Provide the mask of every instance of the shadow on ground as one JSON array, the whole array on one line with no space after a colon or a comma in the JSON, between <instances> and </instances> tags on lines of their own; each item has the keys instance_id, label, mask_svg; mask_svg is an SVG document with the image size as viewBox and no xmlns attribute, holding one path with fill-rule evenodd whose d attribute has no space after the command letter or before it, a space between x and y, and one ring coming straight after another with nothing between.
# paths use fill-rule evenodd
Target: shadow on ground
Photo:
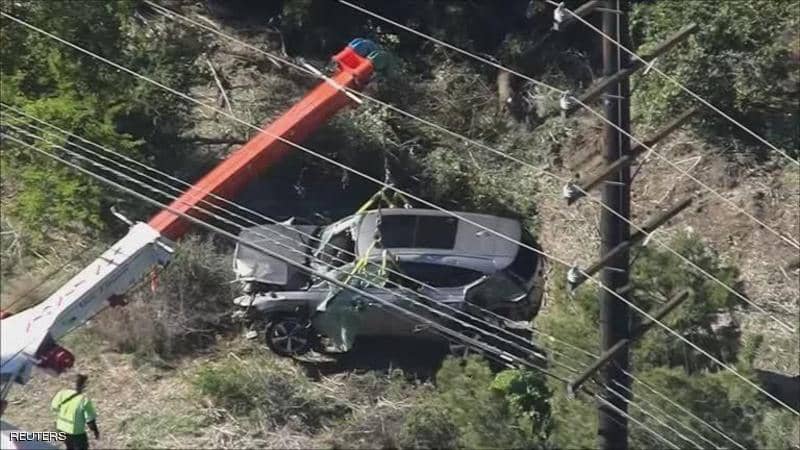
<instances>
[{"instance_id":1,"label":"shadow on ground","mask_svg":"<svg viewBox=\"0 0 800 450\"><path fill-rule=\"evenodd\" d=\"M350 352L332 357L326 357L318 360L309 358L298 359L297 361L306 371L309 377L314 379L331 374L348 371L360 372L367 371L375 371L388 372L395 369L401 369L407 376L422 380L432 379L448 352L447 345L418 339L393 337L389 338L370 337L368 338L359 338Z\"/></svg>"}]
</instances>

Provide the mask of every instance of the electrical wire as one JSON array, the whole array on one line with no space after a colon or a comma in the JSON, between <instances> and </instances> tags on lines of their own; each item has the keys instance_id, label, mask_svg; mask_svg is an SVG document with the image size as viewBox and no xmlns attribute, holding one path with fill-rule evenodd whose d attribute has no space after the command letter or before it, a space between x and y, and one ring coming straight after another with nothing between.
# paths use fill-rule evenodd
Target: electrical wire
<instances>
[{"instance_id":1,"label":"electrical wire","mask_svg":"<svg viewBox=\"0 0 800 450\"><path fill-rule=\"evenodd\" d=\"M630 405L639 410L646 416L651 418L683 439L694 445L694 446L700 450L704 449L693 441L687 438L659 419L654 416L649 412L638 405L632 402L623 395L616 390L606 385L606 389L612 394L616 397L620 399L628 405ZM682 448L671 442L668 444L677 450L679 450Z\"/></svg>"},{"instance_id":2,"label":"electrical wire","mask_svg":"<svg viewBox=\"0 0 800 450\"><path fill-rule=\"evenodd\" d=\"M136 197L157 205L184 218L199 224L211 230L235 240L241 244L282 260L280 255L271 252L263 247L257 246L209 223L185 213L178 212L169 206L122 185L51 153L38 148L3 132L2 135L24 146L56 160L90 176ZM77 153L59 145L53 146L81 159L85 160L94 166L114 173L114 170L102 164L88 159ZM671 442L625 412L617 409L619 414L639 425L664 442ZM333 277L325 281L338 285L342 288L353 291L365 296L371 296L366 292L362 292L358 289L343 283L337 283ZM313 273L323 279L327 277L313 271L298 263L294 263L288 258L283 261L295 265L298 269ZM532 369L541 371L547 375L566 383L566 380L535 366L522 363ZM608 403L596 394L592 393L584 388L583 392L593 396L602 402ZM493 353L501 360L506 360L504 364L508 365L508 357L504 358L502 353ZM449 329L443 326L446 334L459 336L458 332L448 333ZM149 187L140 181L130 179L142 187ZM398 307L401 312L409 315L413 314ZM461 335L461 341L467 341L468 337ZM483 347L483 351L491 351L491 347ZM381 302L381 298L373 297L374 300ZM384 302L388 306L393 304L389 302ZM436 325L436 322L428 322L432 325ZM416 317L417 321L423 317ZM609 406L616 409L613 405ZM131 178L123 174L127 178Z\"/></svg>"},{"instance_id":3,"label":"electrical wire","mask_svg":"<svg viewBox=\"0 0 800 450\"><path fill-rule=\"evenodd\" d=\"M661 409L640 397L638 401L645 404L652 409L668 417L697 436L702 440L718 450L722 448L710 441L701 435ZM666 428L673 432L683 440L691 444L699 450L703 450L707 447L702 446L695 441L689 438L682 433L676 430L671 426L648 411L644 413ZM617 380L613 380L614 384L623 389L626 393L632 397L635 393L631 389L618 382ZM611 389L615 394L620 395L618 391ZM634 407L639 408L642 406L634 403ZM628 397L620 396L626 399L626 402L629 402Z\"/></svg>"},{"instance_id":4,"label":"electrical wire","mask_svg":"<svg viewBox=\"0 0 800 450\"><path fill-rule=\"evenodd\" d=\"M1 135L17 143L69 166L77 170L149 203L161 208L237 242L272 257L340 288L348 290L388 307L419 322L427 324L439 331L466 344L485 352L494 354L507 362L515 361L526 367L540 371L562 382L567 383L566 379L550 372L522 358L514 356L438 323L417 313L413 312L364 290L347 284L329 275L315 271L281 254L240 238L234 234L210 223L187 214L178 211L168 205L153 199L135 190L97 174L79 165L29 144L18 138L3 132ZM85 157L62 146L53 146L86 161L90 164L113 173L117 171ZM206 211L201 211L217 219L229 222L233 225L242 227L220 216ZM131 181L149 190L159 191L138 180L131 179ZM196 209L202 209L192 206Z\"/></svg>"},{"instance_id":5,"label":"electrical wire","mask_svg":"<svg viewBox=\"0 0 800 450\"><path fill-rule=\"evenodd\" d=\"M702 424L738 447L742 450L746 450L746 447L741 444L703 419L699 417L687 409L676 403L676 402L654 388L647 383L636 377L631 373L623 369L623 373L630 378L631 378L651 392L655 394L663 400L667 402L692 418Z\"/></svg>"},{"instance_id":6,"label":"electrical wire","mask_svg":"<svg viewBox=\"0 0 800 450\"><path fill-rule=\"evenodd\" d=\"M358 279L394 296L398 297L437 315L453 321L465 327L487 336L492 337L521 351L543 360L550 360L574 373L579 372L575 368L549 358L545 355L532 349L523 347L506 339L495 336L471 324L465 322L406 296L401 296L371 281L354 274L352 278ZM6 124L12 129L25 135L42 141L55 148L60 148L69 153L100 168L141 186L155 193L173 200L177 197L131 177L110 167L92 160L78 153L21 129L13 125ZM304 257L309 256L296 248L288 246L258 232L252 232L257 236L287 249ZM244 228L239 225L202 207L191 206L202 213L219 219L229 224ZM455 308L438 302L434 299L427 297L438 306L446 306L452 310L459 311ZM336 267L317 258L312 258L336 271ZM161 181L138 172L142 176L157 183L166 184ZM204 201L226 213L236 214L228 210L222 209L212 203ZM171 188L181 193L180 189L167 184ZM478 320L475 322L482 322L487 325L492 324ZM109 159L101 155L95 155L105 159ZM284 237L288 236L275 232Z\"/></svg>"},{"instance_id":7,"label":"electrical wire","mask_svg":"<svg viewBox=\"0 0 800 450\"><path fill-rule=\"evenodd\" d=\"M570 180L541 168L531 163L446 128L442 126L357 90L339 85L335 86L345 92L365 99L380 105L406 117L410 118L451 136L465 141L475 146L486 150L501 157L533 169L537 172L536 176L545 175L564 183L570 182ZM156 4L148 0L144 1L166 17L174 20L178 18L190 24L275 59L301 72L326 82L319 73L312 71L307 68L254 46L214 28ZM738 298L756 309L787 330L793 333L799 331L790 325L751 300L741 293L692 261L684 255L675 250L662 240L652 238L660 246L680 259L685 264L692 268L705 277L713 281ZM585 195L587 199L605 209L644 234L649 238L653 232L648 232L620 213L592 196L580 186L573 186L577 191Z\"/></svg>"},{"instance_id":8,"label":"electrical wire","mask_svg":"<svg viewBox=\"0 0 800 450\"><path fill-rule=\"evenodd\" d=\"M685 414L698 421L741 449L745 450L744 446L733 439L694 414L689 410L673 401L666 395L651 386L632 373L622 369L623 373L632 380L644 386L651 392L657 395L671 404ZM664 411L665 415L681 425L686 429L690 431L701 439L706 440L702 435L688 426L683 424L674 416ZM599 355L587 351L579 348L588 354L591 358L595 359L599 358ZM604 383L601 387L608 387ZM589 367L584 364L584 368Z\"/></svg>"},{"instance_id":9,"label":"electrical wire","mask_svg":"<svg viewBox=\"0 0 800 450\"><path fill-rule=\"evenodd\" d=\"M617 46L620 50L624 51L637 60L641 61L648 69L657 73L716 113L724 118L762 143L780 154L791 162L800 167L800 160L791 157L791 156L727 114L717 107L687 87L675 78L665 73L653 64L655 59L648 61L619 42L585 19L564 6L563 10L569 14L592 30L599 34L605 39ZM547 3L553 6L559 6L559 3L552 0L543 0Z\"/></svg>"},{"instance_id":10,"label":"electrical wire","mask_svg":"<svg viewBox=\"0 0 800 450\"><path fill-rule=\"evenodd\" d=\"M634 423L647 431L660 440L668 445L673 449L680 450L680 448L675 444L662 436L647 425L631 416L630 414L622 410L618 407L606 399L602 398L600 395L594 394L594 398L595 398L601 403L607 406L612 409L618 414L628 419Z\"/></svg>"},{"instance_id":11,"label":"electrical wire","mask_svg":"<svg viewBox=\"0 0 800 450\"><path fill-rule=\"evenodd\" d=\"M15 126L10 125L11 128L18 132L22 132L29 137L33 137L38 139L49 144L53 147L57 148L61 148L67 151L66 147L56 145L52 142L34 135L23 130ZM125 166L119 163L120 162L112 161L114 162L122 167L127 168L125 169L134 171L129 166ZM641 407L637 406L637 408L641 410L650 416L650 413ZM111 169L103 165L99 168L106 170ZM144 176L147 178L156 181L160 181L153 178L154 177ZM259 236L265 238L270 241L275 242L275 241L270 239L263 235ZM131 178L126 175L122 174L124 178L129 179ZM157 191L162 195L167 195L162 191ZM70 151L71 154L78 156L78 154ZM334 265L328 264L327 265L335 269ZM169 187L176 189L173 185ZM139 175L145 175L139 172ZM371 284L376 285L372 281ZM115 174L120 175L119 172ZM82 159L86 159L83 156ZM572 371L576 371L573 368ZM225 212L230 212L229 210ZM626 401L629 403L631 401ZM97 155L102 156L103 155ZM202 211L207 212L208 211ZM538 356L540 355L535 355Z\"/></svg>"},{"instance_id":12,"label":"electrical wire","mask_svg":"<svg viewBox=\"0 0 800 450\"><path fill-rule=\"evenodd\" d=\"M549 258L570 268L570 264L565 261L526 244L522 243L494 230L478 224L455 213L388 184L378 179L280 136L272 134L235 116L213 106L202 102L150 78L68 41L7 13L0 11L1 15L83 53L93 57L129 74L146 81L172 93L177 96L222 115L276 139L315 157L408 197L484 230L490 233ZM579 271L590 281L602 289L606 290L639 313L664 329L717 364L780 405L795 415L800 416L799 412L750 380L737 371L651 315L583 271Z\"/></svg>"},{"instance_id":13,"label":"electrical wire","mask_svg":"<svg viewBox=\"0 0 800 450\"><path fill-rule=\"evenodd\" d=\"M438 306L445 308L470 320L487 326L522 342L530 346L530 342L522 336L515 334L507 329L501 327L445 303L440 303L435 299L425 294L413 290L404 286L400 285L399 288L417 297L425 298ZM146 175L114 160L75 143L70 144L106 161L116 164L159 184L163 185L180 194L182 191L178 188L170 184L151 176ZM201 191L204 195L208 194L215 199L223 201L243 210L251 212L277 225L282 226L288 230L295 231L312 239L316 239L312 235L290 227L283 223L269 217L248 209L238 204L211 193ZM136 163L138 165L183 184L189 186L193 190L193 185L158 170L150 167L124 155L105 148L89 141L93 145L117 156ZM227 213L244 220L254 225L260 225L244 216L223 208L215 203L204 200L202 201L208 205L223 212ZM13 125L7 125L15 130L35 139L39 139L53 146L56 145L51 141L46 140L25 131ZM399 271L389 269L387 270L405 278L422 286L429 286L424 283ZM530 349L523 349L518 345L503 339L504 343L515 346L515 348L525 351L533 351L536 356L543 359L548 359L547 356ZM551 352L572 360L580 364L581 362L563 353L557 351L551 350ZM299 240L297 241L302 247L313 251L315 248ZM577 369L559 362L561 365L574 373L578 373ZM26 125L45 133L55 134L42 129L34 125L28 124ZM339 249L355 257L356 255L333 245L329 245L335 249ZM291 237L276 231L271 231L283 237L292 239ZM338 257L334 256L335 259L344 264L349 262ZM331 264L328 264L316 258L315 259L332 268L336 268ZM376 267L381 267L370 260L368 263ZM79 136L69 133L70 135L82 140L84 140ZM501 319L507 320L505 317L492 313ZM491 312L482 308L477 307L480 311ZM267 239L268 238L255 232L256 235ZM436 288L430 287L433 291L440 291ZM477 330L478 331L485 334L485 331Z\"/></svg>"},{"instance_id":14,"label":"electrical wire","mask_svg":"<svg viewBox=\"0 0 800 450\"><path fill-rule=\"evenodd\" d=\"M79 147L79 148L105 160L112 162L118 165L136 173L158 183L168 186L168 187L177 191L180 193L179 189L160 180L158 180L153 177L147 176L142 173L111 159L86 148L72 143L71 145ZM52 146L57 147L53 142L39 137L25 131L15 126L11 125L10 127L16 131L21 132L29 137L37 138L51 145ZM126 156L110 150L106 149L108 151L118 156L126 159L130 159L131 162L136 162L140 165L144 167L149 168L149 166L143 164ZM47 131L35 126L29 125L38 130L43 132L47 132L55 137L55 133ZM156 172L169 177L170 176L156 169L152 169ZM75 135L71 133L65 133L70 135L79 139L83 139L79 136ZM570 366L565 366L573 372L578 372L573 368L568 367ZM98 144L93 143L91 144L99 148L101 148ZM331 264L327 264L330 268L336 268ZM209 202L205 202L214 206L218 206L214 204ZM181 179L175 179L177 180L185 184ZM238 207L242 207L234 203L232 204ZM229 213L232 211L226 210L222 210ZM263 234L258 236L266 238ZM278 222L268 218L268 219L278 223ZM542 356L537 354L535 355L540 357ZM585 367L588 365L584 364L583 366ZM32 115L27 117L32 118ZM375 285L374 281L372 284ZM17 109L12 107L12 109ZM163 194L163 191L160 192ZM307 247L311 248L310 246Z\"/></svg>"},{"instance_id":15,"label":"electrical wire","mask_svg":"<svg viewBox=\"0 0 800 450\"><path fill-rule=\"evenodd\" d=\"M465 322L406 296L402 296L358 275L353 275L352 278L362 281L394 296L400 298L424 309L483 335L495 338L505 344L511 345L516 349L544 360L550 360L546 355L529 348L525 348L507 339L498 337L471 324ZM75 156L117 176L144 187L154 193L164 196L174 201L177 197L129 176L104 164L95 162L85 156L30 133L8 123L8 127L29 137L40 140L55 148L60 148ZM308 257L306 253L294 247L291 247L257 231L249 230L256 236L274 244L280 245L290 251L304 257ZM187 204L198 211L207 215L244 229L238 224L204 208ZM181 193L180 189L149 176L139 173L142 177L160 184L166 184L169 188ZM208 201L203 201L227 214L237 215L236 213L222 208ZM319 258L311 258L335 270L339 269L332 264L324 262ZM453 310L457 309L448 305L436 302L436 300L429 297L436 306L446 306ZM575 373L577 370L566 365L562 366ZM286 238L291 238L278 232L273 233ZM96 155L103 159L108 159L104 155ZM258 226L258 224L245 218L244 219ZM563 364L553 360L557 364ZM483 322L478 319L476 322Z\"/></svg>"},{"instance_id":16,"label":"electrical wire","mask_svg":"<svg viewBox=\"0 0 800 450\"><path fill-rule=\"evenodd\" d=\"M719 192L709 186L658 152L620 127L586 104L573 96L568 92L527 76L502 65L498 64L429 35L418 31L383 16L363 7L356 5L345 0L336 0L341 4L395 26L416 35L458 52L476 60L513 74L528 81L549 89L560 94L569 96L572 101L593 114L609 125L615 128L626 136L664 161L674 169L693 181L729 205L737 211L743 214L778 237L782 240L795 248L800 249L799 243L779 232L734 203Z\"/></svg>"}]
</instances>

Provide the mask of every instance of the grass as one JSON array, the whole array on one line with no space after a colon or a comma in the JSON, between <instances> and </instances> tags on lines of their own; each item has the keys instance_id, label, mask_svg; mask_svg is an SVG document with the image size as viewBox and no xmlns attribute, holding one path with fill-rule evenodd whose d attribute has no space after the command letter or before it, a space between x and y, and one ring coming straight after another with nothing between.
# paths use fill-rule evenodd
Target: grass
<instances>
[{"instance_id":1,"label":"grass","mask_svg":"<svg viewBox=\"0 0 800 450\"><path fill-rule=\"evenodd\" d=\"M176 413L155 412L154 414L147 414L136 416L128 420L124 420L120 425L120 431L129 435L129 439L127 443L127 448L146 448L163 447L178 441L176 436L199 435L202 428L208 424L208 419L202 416L181 411Z\"/></svg>"},{"instance_id":2,"label":"grass","mask_svg":"<svg viewBox=\"0 0 800 450\"><path fill-rule=\"evenodd\" d=\"M299 431L310 431L333 423L339 418L347 415L351 409L345 402L324 392L291 364L284 364L268 356L258 355L244 360L232 354L225 358L201 367L191 378L192 384L198 393L211 400L215 406L225 409L233 415L256 419L275 428L286 426Z\"/></svg>"}]
</instances>

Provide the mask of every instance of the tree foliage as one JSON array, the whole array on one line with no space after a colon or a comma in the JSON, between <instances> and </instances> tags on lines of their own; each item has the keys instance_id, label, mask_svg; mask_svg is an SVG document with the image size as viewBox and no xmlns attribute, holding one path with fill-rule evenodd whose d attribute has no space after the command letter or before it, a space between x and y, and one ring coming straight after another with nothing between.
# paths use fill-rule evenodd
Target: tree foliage
<instances>
[{"instance_id":1,"label":"tree foliage","mask_svg":"<svg viewBox=\"0 0 800 450\"><path fill-rule=\"evenodd\" d=\"M212 1L206 11L254 40L280 38L289 56L325 62L353 37L371 37L393 55L394 65L368 86L370 94L512 157L546 168L560 166L582 124L576 119L547 118L557 112L557 95L535 84L507 77L499 70L434 45L327 0L289 0L252 3ZM762 0L721 2L662 0L636 3L632 21L637 52L643 53L692 20L699 24L698 34L658 59L657 66L768 139L795 153L798 147L798 16L794 0ZM159 89L4 18L0 30L0 97L4 103L170 173L185 173L191 150L180 138L197 118L186 103ZM447 208L522 217L531 226L541 192L540 171L503 158L451 134L368 103L342 113L309 139L308 146L378 178L385 178ZM447 360L437 375L437 388L426 400L418 401L404 417L396 439L404 447L593 448L596 435L595 405L565 398L563 386L527 371L492 372L482 360ZM578 92L598 77L599 47L595 34L581 26L560 34L550 33L552 11L537 2L418 1L412 8L405 2L365 1L369 8L478 54L495 59L548 84ZM197 61L199 54L219 48L181 24L138 14L133 1L4 1L2 10L180 91L212 82ZM181 351L206 345L228 323L220 318L231 296L224 269L226 255L211 241L192 240L180 249L151 302L98 321L98 331L122 351L179 356ZM633 349L637 376L749 447L783 448L793 444L784 431L798 429L792 418L775 409L670 334L655 326ZM745 310L737 296L685 266L674 254L652 246L637 251L632 296L641 309L652 311L681 289L691 287L694 296L668 316L664 323L747 375L759 342L741 342L737 318ZM18 145L3 141L2 186L9 214L43 244L46 234L69 227L92 239L110 225L103 211L126 197ZM262 368L231 360L202 370L194 380L199 392L237 414L248 415L268 405L257 417L289 426L285 416L301 415L295 426L305 429L334 422L343 405L310 393L309 381L265 362ZM326 191L291 202L276 194L288 215L321 212L334 217L348 213L376 188L318 161L296 156L270 175L273 192ZM543 331L597 353L598 291L588 283L573 296L567 295L563 273L554 273L548 308L536 321ZM315 82L250 60L230 64L269 73L268 82L252 87L254 121L275 116ZM634 109L645 124L655 126L693 102L666 80L652 73L634 78ZM738 271L693 236L680 236L669 245L727 285L739 290ZM708 111L699 127L706 139L732 149L754 142ZM4 109L4 124L29 126L35 123ZM635 395L683 416L635 384ZM634 427L633 441L637 447L650 446L651 437ZM551 341L549 347L578 358L586 357ZM78 141L45 133L54 144L64 145ZM662 425L635 412L637 418L658 429ZM359 434L369 418L354 425L352 435ZM41 149L52 150L46 143L30 141ZM583 2L570 0L565 5L573 9Z\"/></svg>"},{"instance_id":2,"label":"tree foliage","mask_svg":"<svg viewBox=\"0 0 800 450\"><path fill-rule=\"evenodd\" d=\"M726 1L713 4L703 0L662 0L655 2L642 2L635 8L632 20L633 34L639 43L639 54L643 53L689 23L698 24L697 32L677 48L658 58L658 68L665 72L763 137L795 155L800 144L797 97L800 80L800 17L797 13L798 3L793 0ZM632 102L640 118L654 124L696 102L665 78L651 74L637 76L635 83L635 94ZM710 110L703 110L704 120L700 129L709 137L735 150L738 142L730 140L729 136L736 136L749 145L757 142ZM761 154L768 150L758 143Z\"/></svg>"},{"instance_id":3,"label":"tree foliage","mask_svg":"<svg viewBox=\"0 0 800 450\"><path fill-rule=\"evenodd\" d=\"M659 327L655 325L633 348L631 359L635 374L642 382L633 382L634 400L664 421L664 415L653 408L659 408L671 416L683 418L685 423L708 439L719 441L718 435L645 387L644 383L655 388L665 396L750 448L764 448L768 442L793 442L789 436L778 437L765 430L775 430L782 426L781 433L790 433L793 427L783 423L789 413L775 408L763 395ZM752 371L752 362L762 340L757 337L742 343L736 318L743 302L729 291L683 264L675 255L652 245L641 249L635 256L632 299L641 309L651 312L682 289L691 287L693 295L664 319L665 324L727 364L734 367L754 383L759 383ZM564 273L556 276L548 311L536 320L543 331L599 354L597 288L583 285L571 298L566 291ZM593 447L596 437L596 413L594 405L578 399L568 399L560 382L549 381L554 393L551 400L554 420L553 442L561 448ZM726 263L696 236L676 235L668 245L729 286L737 287L738 271ZM640 427L631 426L631 445L638 449L665 445ZM648 427L673 438L675 434L664 427L662 423L631 406L629 412ZM553 348L574 358L586 357L570 348L551 343ZM576 430L575 423L586 424Z\"/></svg>"},{"instance_id":4,"label":"tree foliage","mask_svg":"<svg viewBox=\"0 0 800 450\"><path fill-rule=\"evenodd\" d=\"M402 430L400 442L405 446L419 448L546 448L550 430L549 392L540 374L515 371L505 372L495 376L485 361L475 357L464 359L447 359L436 375L437 388L435 395L416 407L408 414Z\"/></svg>"},{"instance_id":5,"label":"tree foliage","mask_svg":"<svg viewBox=\"0 0 800 450\"><path fill-rule=\"evenodd\" d=\"M0 74L3 80L0 96L3 102L59 127L132 157L167 168L174 164L174 157L159 146L173 144L186 116L187 107L160 89L12 21L4 18L0 37L4 43L0 52ZM201 42L188 32L178 28L145 26L135 18L135 2L5 2L2 10L61 38L180 90L185 88L202 73L192 67ZM2 155L4 188L17 193L11 205L13 215L40 238L61 227L75 227L90 236L103 228L108 215L103 212L107 206L122 199L106 187L24 147L5 141ZM8 124L19 126L50 141L30 139L30 143L45 151L53 151L52 145L63 145L76 141L52 129L41 132L33 128L42 124L23 117L12 109L4 109L4 118Z\"/></svg>"}]
</instances>

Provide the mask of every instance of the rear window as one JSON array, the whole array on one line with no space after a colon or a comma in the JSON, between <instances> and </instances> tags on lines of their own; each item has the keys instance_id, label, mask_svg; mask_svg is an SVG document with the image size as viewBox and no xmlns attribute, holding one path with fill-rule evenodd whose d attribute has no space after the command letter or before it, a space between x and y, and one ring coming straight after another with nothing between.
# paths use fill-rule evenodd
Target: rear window
<instances>
[{"instance_id":1,"label":"rear window","mask_svg":"<svg viewBox=\"0 0 800 450\"><path fill-rule=\"evenodd\" d=\"M383 248L415 248L448 249L454 248L458 224L458 219L454 217L391 215L381 217L379 227Z\"/></svg>"}]
</instances>

